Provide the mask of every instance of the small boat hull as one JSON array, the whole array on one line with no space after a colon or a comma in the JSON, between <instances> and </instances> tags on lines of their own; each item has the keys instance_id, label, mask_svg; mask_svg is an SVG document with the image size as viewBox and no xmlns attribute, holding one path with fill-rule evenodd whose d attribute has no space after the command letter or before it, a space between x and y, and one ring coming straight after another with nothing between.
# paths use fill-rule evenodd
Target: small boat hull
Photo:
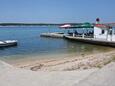
<instances>
[{"instance_id":1,"label":"small boat hull","mask_svg":"<svg viewBox=\"0 0 115 86\"><path fill-rule=\"evenodd\" d=\"M4 41L0 41L0 47L6 47L17 46L17 40L8 40Z\"/></svg>"}]
</instances>

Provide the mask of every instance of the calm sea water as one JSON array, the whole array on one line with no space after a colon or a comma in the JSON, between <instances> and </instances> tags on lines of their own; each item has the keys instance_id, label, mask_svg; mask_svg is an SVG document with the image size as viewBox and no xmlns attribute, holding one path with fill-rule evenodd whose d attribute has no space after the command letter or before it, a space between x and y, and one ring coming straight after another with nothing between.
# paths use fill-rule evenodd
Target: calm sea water
<instances>
[{"instance_id":1,"label":"calm sea water","mask_svg":"<svg viewBox=\"0 0 115 86\"><path fill-rule=\"evenodd\" d=\"M37 59L50 58L57 58L57 56L63 58L63 57L75 56L82 54L93 53L104 51L112 49L112 48L101 46L92 45L83 43L69 41L64 39L48 38L40 37L40 33L49 32L47 31L54 32L59 31L57 32L65 31L55 27L0 27L0 40L9 40L7 39L14 40L18 40L18 46L16 47L4 48L0 48L0 59L9 61L13 60L30 59L39 58Z\"/></svg>"}]
</instances>

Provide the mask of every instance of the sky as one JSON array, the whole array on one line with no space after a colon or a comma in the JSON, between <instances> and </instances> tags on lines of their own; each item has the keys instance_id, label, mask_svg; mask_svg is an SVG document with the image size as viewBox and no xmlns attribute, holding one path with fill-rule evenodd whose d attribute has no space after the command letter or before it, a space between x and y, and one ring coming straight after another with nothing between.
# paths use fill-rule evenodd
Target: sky
<instances>
[{"instance_id":1,"label":"sky","mask_svg":"<svg viewBox=\"0 0 115 86\"><path fill-rule=\"evenodd\" d=\"M115 0L0 0L0 23L8 22L10 23L15 22L13 23L17 22L34 23L62 23L69 22L73 23L86 22L95 22L96 17L97 18L100 18L101 22L115 22Z\"/></svg>"}]
</instances>

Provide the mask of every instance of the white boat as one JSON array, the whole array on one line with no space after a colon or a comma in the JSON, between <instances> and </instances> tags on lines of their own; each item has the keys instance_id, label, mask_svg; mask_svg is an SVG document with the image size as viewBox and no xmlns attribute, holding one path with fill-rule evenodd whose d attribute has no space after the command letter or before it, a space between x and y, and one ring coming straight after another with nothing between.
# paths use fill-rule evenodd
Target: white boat
<instances>
[{"instance_id":1,"label":"white boat","mask_svg":"<svg viewBox=\"0 0 115 86\"><path fill-rule=\"evenodd\" d=\"M18 41L16 40L6 40L4 41L0 41L0 47L5 47L16 46Z\"/></svg>"}]
</instances>

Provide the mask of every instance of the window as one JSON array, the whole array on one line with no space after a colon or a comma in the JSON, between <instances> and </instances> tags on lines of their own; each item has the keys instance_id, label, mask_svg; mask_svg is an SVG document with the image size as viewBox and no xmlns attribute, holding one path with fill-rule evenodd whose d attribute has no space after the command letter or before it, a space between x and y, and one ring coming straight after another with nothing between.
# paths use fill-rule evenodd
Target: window
<instances>
[{"instance_id":1,"label":"window","mask_svg":"<svg viewBox=\"0 0 115 86\"><path fill-rule=\"evenodd\" d=\"M101 34L104 34L105 32L105 30L102 30Z\"/></svg>"}]
</instances>

